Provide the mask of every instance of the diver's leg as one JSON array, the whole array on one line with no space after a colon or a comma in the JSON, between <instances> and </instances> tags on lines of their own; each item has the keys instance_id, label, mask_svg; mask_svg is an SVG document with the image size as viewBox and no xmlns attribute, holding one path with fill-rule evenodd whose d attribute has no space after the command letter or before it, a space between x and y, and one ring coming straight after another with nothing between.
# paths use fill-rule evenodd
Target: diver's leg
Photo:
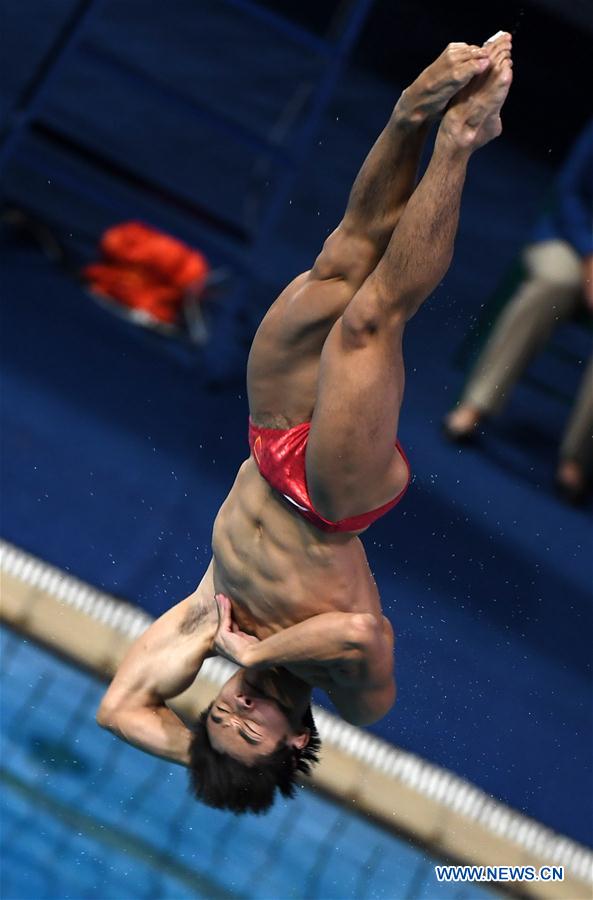
<instances>
[{"instance_id":1,"label":"diver's leg","mask_svg":"<svg viewBox=\"0 0 593 900\"><path fill-rule=\"evenodd\" d=\"M490 60L488 49L457 43L451 45L402 93L386 126L366 158L354 182L342 222L328 238L312 269L295 279L272 306L260 326L253 342L248 368L248 390L251 416L261 424L274 424L281 427L310 418L315 398L319 358L327 335L354 295L382 257L416 184L418 167L430 123L441 114L455 93L475 75L489 66Z\"/></svg>"},{"instance_id":2,"label":"diver's leg","mask_svg":"<svg viewBox=\"0 0 593 900\"><path fill-rule=\"evenodd\" d=\"M440 117L453 97L475 76L485 71L490 64L489 48L461 43L451 43L436 60L427 67L401 95L386 126L369 153L353 184L344 216L338 228L327 240L323 251L315 265L325 278L348 275L350 266L357 266L347 240L357 240L362 247L365 242L370 252L365 254L366 268L362 265L356 270L355 286L359 287L384 253L394 230L416 185L419 163L427 134L432 123Z\"/></svg>"},{"instance_id":3,"label":"diver's leg","mask_svg":"<svg viewBox=\"0 0 593 900\"><path fill-rule=\"evenodd\" d=\"M445 115L438 132L433 156L424 176L409 201L383 257L334 326L324 346L319 373L318 390L307 452L307 481L314 505L327 519L338 520L384 504L400 490L407 474L394 444L404 387L402 340L405 324L444 276L451 261L467 164L472 153L501 132L500 111L511 84L510 40L505 35L491 46L491 67L460 92Z\"/></svg>"}]
</instances>

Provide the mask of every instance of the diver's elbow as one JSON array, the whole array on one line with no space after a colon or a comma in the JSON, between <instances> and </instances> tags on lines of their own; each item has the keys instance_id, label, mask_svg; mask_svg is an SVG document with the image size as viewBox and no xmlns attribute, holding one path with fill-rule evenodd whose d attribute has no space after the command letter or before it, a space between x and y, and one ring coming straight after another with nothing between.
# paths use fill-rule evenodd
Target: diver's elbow
<instances>
[{"instance_id":1,"label":"diver's elbow","mask_svg":"<svg viewBox=\"0 0 593 900\"><path fill-rule=\"evenodd\" d=\"M112 703L105 697L100 704L96 712L95 718L97 725L106 730L113 732L118 732L117 719L119 711L117 706Z\"/></svg>"},{"instance_id":2,"label":"diver's elbow","mask_svg":"<svg viewBox=\"0 0 593 900\"><path fill-rule=\"evenodd\" d=\"M376 723L389 714L395 704L397 695L395 682L393 679L390 684L373 697L372 701L362 710L361 709L356 717L357 721L350 723L362 727L367 727Z\"/></svg>"}]
</instances>

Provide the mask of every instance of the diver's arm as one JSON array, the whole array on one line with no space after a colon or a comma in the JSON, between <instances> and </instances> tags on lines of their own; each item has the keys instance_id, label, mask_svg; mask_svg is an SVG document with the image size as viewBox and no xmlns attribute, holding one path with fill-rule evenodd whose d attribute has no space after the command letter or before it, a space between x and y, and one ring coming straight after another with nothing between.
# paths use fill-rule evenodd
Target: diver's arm
<instances>
[{"instance_id":1,"label":"diver's arm","mask_svg":"<svg viewBox=\"0 0 593 900\"><path fill-rule=\"evenodd\" d=\"M341 717L352 724L360 726L371 725L387 714L396 702L396 684L394 670L394 635L392 626L388 619L381 617L380 626L375 632L373 642L369 647L362 664L356 669L349 672L338 669L333 671L333 683L325 688L328 695Z\"/></svg>"},{"instance_id":2,"label":"diver's arm","mask_svg":"<svg viewBox=\"0 0 593 900\"><path fill-rule=\"evenodd\" d=\"M317 615L261 640L248 635L238 630L232 618L231 601L225 595L217 594L216 599L220 614L220 624L215 640L215 648L219 654L244 667L251 668L266 668L291 664L317 663L329 666L358 659L364 653L373 640L376 620L371 614L359 613L329 612Z\"/></svg>"},{"instance_id":3,"label":"diver's arm","mask_svg":"<svg viewBox=\"0 0 593 900\"><path fill-rule=\"evenodd\" d=\"M367 652L373 641L376 620L371 614L328 612L318 615L278 632L263 640L246 645L242 654L241 664L249 668L264 668L295 664L319 664L333 668L340 665L346 667L350 664L356 664Z\"/></svg>"},{"instance_id":4,"label":"diver's arm","mask_svg":"<svg viewBox=\"0 0 593 900\"><path fill-rule=\"evenodd\" d=\"M217 593L216 598L220 612L220 624L215 640L215 648L220 654L246 668L262 669L275 666L316 665L332 670L337 678L347 679L359 676L363 670L372 668L372 662L384 641L384 619L369 613L350 613L334 611L319 614L276 633L262 640L249 636L238 630L232 619L231 601L223 595Z\"/></svg>"},{"instance_id":5,"label":"diver's arm","mask_svg":"<svg viewBox=\"0 0 593 900\"><path fill-rule=\"evenodd\" d=\"M216 595L221 613L221 623L215 643L219 652L240 665L257 669L281 665L298 675L300 665L306 673L306 680L324 689L343 718L355 725L369 725L381 718L390 710L396 700L396 686L394 676L394 638L392 626L385 617L377 618L371 614L331 612L320 614L259 641L240 632L232 621L230 603L226 597Z\"/></svg>"},{"instance_id":6,"label":"diver's arm","mask_svg":"<svg viewBox=\"0 0 593 900\"><path fill-rule=\"evenodd\" d=\"M382 687L356 690L334 686L327 688L326 692L341 717L351 724L361 727L373 724L385 716L391 709L395 703L396 697L396 687L394 679L390 678Z\"/></svg>"},{"instance_id":7,"label":"diver's arm","mask_svg":"<svg viewBox=\"0 0 593 900\"><path fill-rule=\"evenodd\" d=\"M164 705L113 708L100 706L97 716L97 723L128 743L152 755L166 759L177 764L188 766L190 759L189 751L192 733L172 710Z\"/></svg>"},{"instance_id":8,"label":"diver's arm","mask_svg":"<svg viewBox=\"0 0 593 900\"><path fill-rule=\"evenodd\" d=\"M213 596L212 572L210 567L198 589L159 618L133 643L120 665L112 682L103 698L97 713L97 723L140 749L180 764L188 764L191 732L177 715L167 706L166 701L179 695L193 683L205 658L213 653L213 641L218 625L218 612Z\"/></svg>"}]
</instances>

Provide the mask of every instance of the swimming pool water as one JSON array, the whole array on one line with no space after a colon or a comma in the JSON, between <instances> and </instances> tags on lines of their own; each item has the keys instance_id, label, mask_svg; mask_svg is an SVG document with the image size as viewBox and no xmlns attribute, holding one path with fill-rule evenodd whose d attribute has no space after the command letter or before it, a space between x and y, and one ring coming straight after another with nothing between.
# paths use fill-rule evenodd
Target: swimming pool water
<instances>
[{"instance_id":1,"label":"swimming pool water","mask_svg":"<svg viewBox=\"0 0 593 900\"><path fill-rule=\"evenodd\" d=\"M1 893L3 900L79 900L93 897L102 900L183 900L187 898L249 898L281 900L287 898L415 900L452 897L464 900L495 895L474 885L440 885L434 878L434 858L362 817L305 788L294 801L278 802L266 817L237 817L199 805L187 792L185 769L147 755L117 740L96 725L93 717L104 687L98 680L2 627L2 673L1 828L2 848Z\"/></svg>"}]
</instances>

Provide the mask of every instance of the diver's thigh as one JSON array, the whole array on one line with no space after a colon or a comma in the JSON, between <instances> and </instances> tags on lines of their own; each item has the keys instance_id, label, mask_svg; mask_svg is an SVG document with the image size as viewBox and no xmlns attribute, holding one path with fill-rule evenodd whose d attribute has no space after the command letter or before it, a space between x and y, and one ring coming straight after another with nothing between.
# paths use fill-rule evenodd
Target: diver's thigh
<instances>
[{"instance_id":1,"label":"diver's thigh","mask_svg":"<svg viewBox=\"0 0 593 900\"><path fill-rule=\"evenodd\" d=\"M403 397L405 378L402 348L403 322L387 323L380 332L353 344L344 335L343 321L339 320L334 326L324 346L319 372L317 398L312 419L307 450L307 482L314 505L323 516L334 521L379 507L398 494L407 477L407 467L395 447L400 409Z\"/></svg>"}]
</instances>

